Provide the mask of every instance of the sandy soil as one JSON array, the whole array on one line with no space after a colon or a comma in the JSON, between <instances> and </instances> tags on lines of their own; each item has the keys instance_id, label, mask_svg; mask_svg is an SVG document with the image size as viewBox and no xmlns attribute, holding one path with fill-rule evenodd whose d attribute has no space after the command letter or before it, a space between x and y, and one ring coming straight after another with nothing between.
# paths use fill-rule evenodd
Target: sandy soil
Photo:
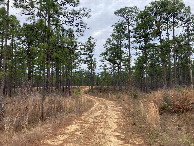
<instances>
[{"instance_id":1,"label":"sandy soil","mask_svg":"<svg viewBox=\"0 0 194 146\"><path fill-rule=\"evenodd\" d=\"M137 145L142 144L141 141L136 141L126 142L125 132L121 130L122 123L124 123L123 119L122 108L117 105L116 102L107 100L100 98L94 97L87 94L86 95L85 93L84 98L88 98L93 100L94 104L94 106L87 112L82 115L79 119L75 120L72 124L65 128L60 130L59 134L50 138L46 139L42 141L42 145L48 145L53 146L57 145L78 146L117 146L121 145L124 146Z\"/></svg>"}]
</instances>

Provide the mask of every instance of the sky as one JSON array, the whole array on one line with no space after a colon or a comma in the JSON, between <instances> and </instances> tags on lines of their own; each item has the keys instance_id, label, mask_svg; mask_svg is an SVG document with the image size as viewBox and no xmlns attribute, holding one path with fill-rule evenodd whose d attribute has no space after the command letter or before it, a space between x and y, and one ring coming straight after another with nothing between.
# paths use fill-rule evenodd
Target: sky
<instances>
[{"instance_id":1,"label":"sky","mask_svg":"<svg viewBox=\"0 0 194 146\"><path fill-rule=\"evenodd\" d=\"M115 15L114 14L115 11L119 9L124 7L128 7L137 6L140 10L144 9L146 5L150 5L148 4L154 0L80 0L80 6L86 7L90 9L91 9L91 18L90 18L85 21L88 25L90 29L86 31L84 37L80 38L81 41L87 41L87 38L90 36L94 37L97 41L97 46L96 46L94 55L97 60L98 67L101 64L99 55L104 51L103 45L112 32L112 28L111 26L115 23L119 21L119 17ZM193 14L194 14L194 0L183 0L186 5L186 6L190 6ZM135 55L133 55L132 60L132 66L135 58ZM132 50L132 54L135 54L135 50Z\"/></svg>"},{"instance_id":2,"label":"sky","mask_svg":"<svg viewBox=\"0 0 194 146\"><path fill-rule=\"evenodd\" d=\"M101 65L100 60L101 58L98 56L105 50L103 46L108 38L112 32L112 28L111 26L119 20L119 17L115 16L114 13L117 10L124 7L129 7L136 6L141 10L143 10L146 5L147 5L154 0L80 0L80 7L87 7L85 8L91 9L91 16L90 18L85 20L85 21L90 29L86 30L83 37L79 38L79 41L84 42L86 42L89 36L90 36L94 37L97 41L95 49L94 56L96 58L97 62L97 66ZM192 13L194 14L194 0L183 0L186 5L186 6L190 6L191 8ZM25 18L24 17L19 15L19 14L16 10L12 9L10 9L10 14L12 14L17 15L18 19L23 22L25 22ZM136 50L132 50L132 54L134 54ZM134 57L133 56L132 61L133 62L134 61ZM86 68L85 64L82 67Z\"/></svg>"}]
</instances>

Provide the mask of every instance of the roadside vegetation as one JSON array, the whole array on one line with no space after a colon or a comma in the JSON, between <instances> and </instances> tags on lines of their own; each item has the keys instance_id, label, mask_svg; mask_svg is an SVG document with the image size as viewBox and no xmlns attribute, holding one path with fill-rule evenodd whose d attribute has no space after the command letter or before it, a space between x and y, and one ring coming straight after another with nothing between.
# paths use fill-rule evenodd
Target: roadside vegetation
<instances>
[{"instance_id":1,"label":"roadside vegetation","mask_svg":"<svg viewBox=\"0 0 194 146\"><path fill-rule=\"evenodd\" d=\"M151 93L146 93L142 92L138 89L134 90L133 97L131 97L131 93L127 90L119 91L118 87L116 90L110 87L95 87L93 93L89 90L89 94L96 96L100 98L104 98L110 100L116 101L119 106L120 104L123 108L123 111L125 118L126 125L123 130L128 134L128 138L132 134L143 137L145 144L150 145L194 145L194 110L194 95L193 97L194 92L192 89L179 87L172 89L166 90L160 89L156 91L152 91Z\"/></svg>"},{"instance_id":2,"label":"roadside vegetation","mask_svg":"<svg viewBox=\"0 0 194 146\"><path fill-rule=\"evenodd\" d=\"M78 117L84 112L91 108L93 104L90 100L82 97L82 93L80 87L74 87L72 92L72 96L70 97L55 93L51 94L45 98L44 107L44 121L42 121L41 116L41 94L36 91L28 94L23 94L16 95L12 98L7 97L3 99L3 104L6 105L4 113L4 120L1 124L0 134L1 138L0 141L0 145L28 145L38 143L40 139L45 137L52 133L56 133L61 127L70 122Z\"/></svg>"}]
</instances>

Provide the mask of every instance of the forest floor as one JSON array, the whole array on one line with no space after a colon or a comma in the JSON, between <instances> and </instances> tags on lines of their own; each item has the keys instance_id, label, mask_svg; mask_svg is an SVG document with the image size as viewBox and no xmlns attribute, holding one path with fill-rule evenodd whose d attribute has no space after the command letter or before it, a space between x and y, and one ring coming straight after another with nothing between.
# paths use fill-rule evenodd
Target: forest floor
<instances>
[{"instance_id":1,"label":"forest floor","mask_svg":"<svg viewBox=\"0 0 194 146\"><path fill-rule=\"evenodd\" d=\"M117 102L95 97L88 94L83 94L84 98L90 99L94 102L94 106L88 111L86 112L80 117L74 121L69 125L58 131L56 135L52 135L48 137L41 141L41 145L49 145L51 146L56 145L79 146L117 146L121 145L124 146L133 145L131 146L138 145L145 145L143 139L139 136L133 133L130 133L130 138L128 133L127 132L127 128L125 126L126 121L127 121L123 114L123 109Z\"/></svg>"},{"instance_id":2,"label":"forest floor","mask_svg":"<svg viewBox=\"0 0 194 146\"><path fill-rule=\"evenodd\" d=\"M131 92L126 88L121 91L108 87L100 88L102 87L96 87L93 94L90 91L90 95L96 96L116 103L117 108L121 106L122 117L122 121L120 121L119 125L123 124L122 125L122 131L124 131L125 141L126 142L132 145L159 146L194 146L194 90L187 88L183 88L179 87L177 88L164 90L162 89L148 93L144 93L134 89L133 98L131 96Z\"/></svg>"},{"instance_id":3,"label":"forest floor","mask_svg":"<svg viewBox=\"0 0 194 146\"><path fill-rule=\"evenodd\" d=\"M42 138L40 142L35 144L38 145L53 146L57 145L62 146L103 146L134 146L138 145L147 146L170 146L174 145L179 146L194 146L194 110L193 105L194 97L193 98L194 91L186 89L160 90L147 94L135 91L132 99L130 92L124 90L122 91L114 90L110 88L95 88L94 93L88 92L88 91L82 94L82 98L84 98L93 101L93 107L75 119L72 119L68 124L64 124L64 126L57 130L49 136Z\"/></svg>"},{"instance_id":4,"label":"forest floor","mask_svg":"<svg viewBox=\"0 0 194 146\"><path fill-rule=\"evenodd\" d=\"M11 140L9 132L7 135L7 141L2 145L13 146L59 146L129 146L172 146L194 146L194 90L186 89L182 88L178 89L153 91L153 92L146 94L139 91L134 91L132 99L131 94L126 88L121 91L106 87L96 87L93 94L87 88L83 87L80 94L80 106L76 102L74 106L78 107L75 111L65 115L62 114L55 118L46 120L45 122L41 123L33 128L24 130L22 133L16 133Z\"/></svg>"}]
</instances>

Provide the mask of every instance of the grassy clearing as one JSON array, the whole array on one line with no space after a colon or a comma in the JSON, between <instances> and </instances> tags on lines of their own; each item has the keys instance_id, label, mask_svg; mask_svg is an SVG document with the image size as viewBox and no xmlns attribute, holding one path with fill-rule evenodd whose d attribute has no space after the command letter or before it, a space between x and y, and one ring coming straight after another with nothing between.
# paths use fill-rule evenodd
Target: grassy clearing
<instances>
[{"instance_id":1,"label":"grassy clearing","mask_svg":"<svg viewBox=\"0 0 194 146\"><path fill-rule=\"evenodd\" d=\"M93 104L92 101L82 98L82 94L80 88L73 89L73 93L72 97L65 97L61 95L53 94L45 98L44 105L44 113L45 121L41 123L41 95L36 92L29 95L17 96L13 98L4 98L4 119L1 124L0 137L1 137L0 141L0 145L29 145L33 143L39 139L44 137L52 133L56 133L54 131L65 125L69 120L74 119L79 115L90 108Z\"/></svg>"}]
</instances>

